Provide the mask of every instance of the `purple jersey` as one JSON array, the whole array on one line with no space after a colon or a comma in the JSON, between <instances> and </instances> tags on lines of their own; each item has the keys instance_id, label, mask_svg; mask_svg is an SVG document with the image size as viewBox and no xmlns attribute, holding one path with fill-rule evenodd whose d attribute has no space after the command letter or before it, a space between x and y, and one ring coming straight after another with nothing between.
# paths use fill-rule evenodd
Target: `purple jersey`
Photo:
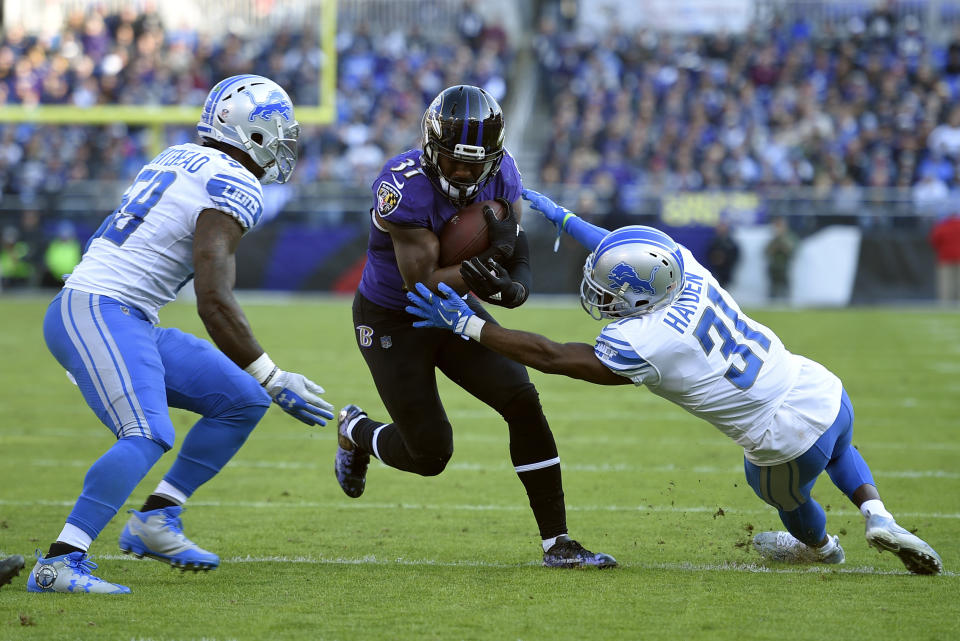
<instances>
[{"instance_id":1,"label":"purple jersey","mask_svg":"<svg viewBox=\"0 0 960 641\"><path fill-rule=\"evenodd\" d=\"M377 224L375 214L392 223L405 227L423 227L439 235L444 225L459 209L439 191L424 173L420 163L422 150L416 149L399 154L387 162L372 186L375 201L371 213L371 221L366 264L358 291L370 301L389 309L402 310L408 303L404 293L404 284L398 267L391 235ZM512 203L520 198L522 187L521 176L511 155L505 151L499 171L484 187L475 198L476 203L501 197Z\"/></svg>"}]
</instances>

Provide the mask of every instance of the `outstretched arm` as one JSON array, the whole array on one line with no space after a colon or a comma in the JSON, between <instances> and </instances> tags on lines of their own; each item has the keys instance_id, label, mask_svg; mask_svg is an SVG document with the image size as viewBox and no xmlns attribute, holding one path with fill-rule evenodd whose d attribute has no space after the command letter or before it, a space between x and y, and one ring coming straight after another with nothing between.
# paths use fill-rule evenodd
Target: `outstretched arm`
<instances>
[{"instance_id":1,"label":"outstretched arm","mask_svg":"<svg viewBox=\"0 0 960 641\"><path fill-rule=\"evenodd\" d=\"M556 204L550 198L531 189L524 189L522 193L523 198L529 201L533 210L541 213L558 228L558 240L560 233L565 232L570 235L588 250L593 251L609 231L601 227L592 224L584 220L566 208Z\"/></svg>"},{"instance_id":2,"label":"outstretched arm","mask_svg":"<svg viewBox=\"0 0 960 641\"><path fill-rule=\"evenodd\" d=\"M558 374L598 384L609 385L632 384L631 380L612 372L596 357L592 346L584 343L557 343L539 334L506 328L480 319L452 289L442 282L437 286L441 294L434 294L420 282L416 284L417 293L408 292L407 296L414 306L406 306L406 311L425 320L415 322L413 326L445 328L478 341L483 345L515 361L548 374Z\"/></svg>"},{"instance_id":3,"label":"outstretched arm","mask_svg":"<svg viewBox=\"0 0 960 641\"><path fill-rule=\"evenodd\" d=\"M508 329L494 323L482 323L477 340L483 345L515 361L548 374L559 374L597 384L608 385L632 384L632 380L616 374L604 365L595 355L593 346L585 343L557 343L539 334L518 330Z\"/></svg>"}]
</instances>

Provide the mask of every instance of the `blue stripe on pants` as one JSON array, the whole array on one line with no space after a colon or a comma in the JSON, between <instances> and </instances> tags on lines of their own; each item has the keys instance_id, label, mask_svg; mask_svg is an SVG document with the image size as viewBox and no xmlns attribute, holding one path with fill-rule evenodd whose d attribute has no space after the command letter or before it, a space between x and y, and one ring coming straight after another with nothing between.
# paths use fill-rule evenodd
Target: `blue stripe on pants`
<instances>
[{"instance_id":1,"label":"blue stripe on pants","mask_svg":"<svg viewBox=\"0 0 960 641\"><path fill-rule=\"evenodd\" d=\"M49 349L58 361L75 379L85 400L98 417L118 438L138 436L155 441L169 451L174 441L174 431L169 415L164 379L165 371L153 333L155 328L140 311L107 297L64 288L51 302L44 320L44 335Z\"/></svg>"},{"instance_id":2,"label":"blue stripe on pants","mask_svg":"<svg viewBox=\"0 0 960 641\"><path fill-rule=\"evenodd\" d=\"M838 415L831 427L805 452L794 460L771 466L758 466L744 459L745 476L750 486L760 498L779 511L781 519L793 535L805 543L812 545L819 543L825 535L825 515L822 508L810 496L818 477L825 469L835 485L849 497L863 484L875 484L869 468L859 453L851 444L854 418L852 405L847 393L843 389Z\"/></svg>"}]
</instances>

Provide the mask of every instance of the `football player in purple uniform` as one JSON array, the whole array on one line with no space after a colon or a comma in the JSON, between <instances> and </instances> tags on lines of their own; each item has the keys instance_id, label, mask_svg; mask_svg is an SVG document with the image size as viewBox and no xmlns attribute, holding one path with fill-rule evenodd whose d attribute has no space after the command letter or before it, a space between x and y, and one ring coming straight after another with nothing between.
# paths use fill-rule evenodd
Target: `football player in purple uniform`
<instances>
[{"instance_id":1,"label":"football player in purple uniform","mask_svg":"<svg viewBox=\"0 0 960 641\"><path fill-rule=\"evenodd\" d=\"M339 444L335 461L336 476L344 492L353 499L363 494L370 455L395 468L429 477L442 473L453 452L452 430L437 391L436 370L497 411L508 424L512 464L526 490L538 526L544 553L543 564L550 567L616 566L612 556L589 551L568 536L559 455L536 390L524 367L478 344L437 328L425 331L412 328L414 317L406 312L406 291L420 281L433 288L443 281L467 297L468 305L487 322L495 322L477 299L512 309L526 301L531 279L527 239L519 225L522 183L515 161L505 149L503 113L495 98L476 86L456 85L441 92L427 108L422 121L422 149L409 150L390 159L372 185L374 196L367 259L352 311L358 345L390 417L390 422L375 421L356 405L346 405L339 414ZM457 266L439 266L439 233L456 212L468 204L496 199L506 207L509 216L498 222L489 209L485 212L491 245L483 254Z\"/></svg>"}]
</instances>

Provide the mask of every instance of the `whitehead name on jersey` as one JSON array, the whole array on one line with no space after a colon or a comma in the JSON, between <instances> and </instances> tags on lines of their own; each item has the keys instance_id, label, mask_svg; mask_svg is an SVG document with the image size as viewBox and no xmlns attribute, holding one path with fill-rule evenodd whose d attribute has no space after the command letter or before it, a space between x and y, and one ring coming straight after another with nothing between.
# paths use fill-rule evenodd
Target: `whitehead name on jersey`
<instances>
[{"instance_id":1,"label":"whitehead name on jersey","mask_svg":"<svg viewBox=\"0 0 960 641\"><path fill-rule=\"evenodd\" d=\"M106 218L87 246L81 261L66 281L65 286L80 291L108 296L140 309L156 324L160 308L175 298L178 292L193 276L193 240L198 216L204 209L215 209L232 216L246 232L259 222L263 208L263 188L253 174L232 158L216 149L189 143L167 148L143 168L123 195L120 206Z\"/></svg>"},{"instance_id":2,"label":"whitehead name on jersey","mask_svg":"<svg viewBox=\"0 0 960 641\"><path fill-rule=\"evenodd\" d=\"M820 364L786 350L779 338L768 328L748 318L730 296L686 248L681 248L685 267L685 289L672 305L649 315L616 321L605 327L595 343L595 354L608 368L706 420L743 447L747 459L756 465L773 465L792 460L807 450L831 425L839 412L842 386L840 380Z\"/></svg>"}]
</instances>

